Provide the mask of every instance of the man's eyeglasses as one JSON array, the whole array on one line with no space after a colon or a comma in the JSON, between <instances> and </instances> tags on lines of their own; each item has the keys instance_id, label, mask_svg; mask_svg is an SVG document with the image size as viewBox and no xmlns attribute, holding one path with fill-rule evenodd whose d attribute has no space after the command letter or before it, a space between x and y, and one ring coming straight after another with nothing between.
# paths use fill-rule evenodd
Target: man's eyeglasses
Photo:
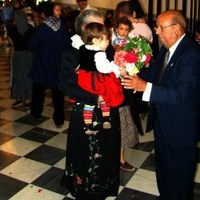
<instances>
[{"instance_id":1,"label":"man's eyeglasses","mask_svg":"<svg viewBox=\"0 0 200 200\"><path fill-rule=\"evenodd\" d=\"M158 30L160 28L162 32L165 28L167 28L175 25L177 24L172 24L164 26L159 26L155 25L155 30Z\"/></svg>"}]
</instances>

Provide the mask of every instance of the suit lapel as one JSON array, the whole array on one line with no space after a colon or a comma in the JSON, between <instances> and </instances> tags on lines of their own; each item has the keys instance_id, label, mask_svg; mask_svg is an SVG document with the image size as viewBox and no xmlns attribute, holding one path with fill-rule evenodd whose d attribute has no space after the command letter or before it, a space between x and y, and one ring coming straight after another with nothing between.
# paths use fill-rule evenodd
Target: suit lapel
<instances>
[{"instance_id":1,"label":"suit lapel","mask_svg":"<svg viewBox=\"0 0 200 200\"><path fill-rule=\"evenodd\" d=\"M180 54L182 50L182 46L184 45L185 41L187 38L187 36L184 36L184 37L179 44L173 54L169 61L163 74L161 82L165 80L166 75L169 73L171 68L176 66L175 65L175 64L177 60L178 59Z\"/></svg>"}]
</instances>

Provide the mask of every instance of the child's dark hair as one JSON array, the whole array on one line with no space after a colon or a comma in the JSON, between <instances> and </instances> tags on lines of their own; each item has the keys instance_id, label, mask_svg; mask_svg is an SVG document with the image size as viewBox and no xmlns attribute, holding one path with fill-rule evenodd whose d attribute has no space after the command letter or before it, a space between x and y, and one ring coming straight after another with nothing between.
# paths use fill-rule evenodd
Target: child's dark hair
<instances>
[{"instance_id":1,"label":"child's dark hair","mask_svg":"<svg viewBox=\"0 0 200 200\"><path fill-rule=\"evenodd\" d=\"M130 32L133 28L132 22L126 17L121 17L123 18L119 18L118 21L117 19L114 25L115 30L116 29L120 26L118 25L122 25L121 24L129 26L129 30Z\"/></svg>"},{"instance_id":2,"label":"child's dark hair","mask_svg":"<svg viewBox=\"0 0 200 200\"><path fill-rule=\"evenodd\" d=\"M90 23L88 24L84 27L84 31L82 31L81 37L84 43L90 45L94 43L91 41L95 38L99 39L99 38L103 39L103 35L107 36L107 38L110 38L111 36L110 30L107 28L102 24L94 22L95 23Z\"/></svg>"}]
</instances>

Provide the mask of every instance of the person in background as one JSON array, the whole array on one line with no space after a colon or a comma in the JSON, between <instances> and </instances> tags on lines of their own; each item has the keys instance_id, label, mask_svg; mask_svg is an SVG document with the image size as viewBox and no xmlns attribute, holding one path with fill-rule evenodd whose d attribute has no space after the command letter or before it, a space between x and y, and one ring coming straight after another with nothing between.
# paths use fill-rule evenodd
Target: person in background
<instances>
[{"instance_id":1,"label":"person in background","mask_svg":"<svg viewBox=\"0 0 200 200\"><path fill-rule=\"evenodd\" d=\"M131 21L126 17L121 17L123 18L120 18L115 22L112 35L112 44L115 48L116 45L122 44L122 42L126 39L133 28Z\"/></svg>"},{"instance_id":2,"label":"person in background","mask_svg":"<svg viewBox=\"0 0 200 200\"><path fill-rule=\"evenodd\" d=\"M0 1L0 44L4 43L3 42L4 36L4 31L3 22L2 15L3 1Z\"/></svg>"},{"instance_id":3,"label":"person in background","mask_svg":"<svg viewBox=\"0 0 200 200\"><path fill-rule=\"evenodd\" d=\"M54 109L53 117L52 117L55 124L58 128L62 126L64 122L64 94L57 88L58 80L59 75L61 66L61 56L63 51L70 48L70 40L69 33L65 25L60 21L59 17L61 13L61 6L57 3L53 3L45 2L43 9L43 13L44 19L42 23L38 26L36 28L35 32L29 41L29 45L34 54L32 66L30 72L30 76L33 81L33 93L32 98L31 111L30 115L33 120L37 120L41 118L41 114L42 114L45 95L45 89L50 88L52 92L52 101Z\"/></svg>"},{"instance_id":4,"label":"person in background","mask_svg":"<svg viewBox=\"0 0 200 200\"><path fill-rule=\"evenodd\" d=\"M151 29L145 22L145 16L141 6L138 0L132 0L128 1L123 1L118 4L116 8L116 16L115 14L116 22L119 18L124 17L126 17L132 22L133 28L131 32L131 35L140 35L144 37L152 44L153 40L153 34ZM138 92L133 94L130 94L130 96L134 96L134 102L130 100L130 104L132 108L132 110L137 110L136 112L140 113L141 117L144 118L145 117L147 112L148 112L149 106L148 108L148 103L144 102L141 101L142 92ZM138 132L142 133L143 132L139 126L139 121L138 123L138 128L141 130ZM133 99L133 97L130 98Z\"/></svg>"},{"instance_id":5,"label":"person in background","mask_svg":"<svg viewBox=\"0 0 200 200\"><path fill-rule=\"evenodd\" d=\"M146 23L145 14L145 13L139 0L130 0L130 3L134 11L133 14L133 16L128 19L131 20L133 24L134 23Z\"/></svg>"},{"instance_id":6,"label":"person in background","mask_svg":"<svg viewBox=\"0 0 200 200\"><path fill-rule=\"evenodd\" d=\"M133 23L146 23L144 12L142 9L142 8L139 2L136 0L132 1L131 0L129 1L123 1L117 4L115 12L115 20L122 17L128 17L129 20ZM137 5L135 3L135 1L137 2ZM138 5L140 5L140 6L137 6Z\"/></svg>"},{"instance_id":7,"label":"person in background","mask_svg":"<svg viewBox=\"0 0 200 200\"><path fill-rule=\"evenodd\" d=\"M153 42L153 35L152 31L149 26L145 23L145 18L144 13L140 5L139 1L135 0L131 1L123 1L118 4L117 5L115 15L115 19L117 22L120 18L125 17L127 17L132 23L133 28L130 34L133 35L140 35L144 37L151 43ZM135 112L132 114L137 116L136 112L137 113L141 113L143 117L148 111L148 105L146 102L142 102L141 99L142 93L140 92L136 92L138 93L131 93L130 95L132 100L134 95L134 102L130 100L130 104L133 112ZM138 129L141 134L143 134L143 132L140 124L140 120L136 119L135 119ZM135 18L138 17L140 18Z\"/></svg>"},{"instance_id":8,"label":"person in background","mask_svg":"<svg viewBox=\"0 0 200 200\"><path fill-rule=\"evenodd\" d=\"M33 32L33 29L28 25L26 17L26 14L23 9L24 8L20 1L16 1L14 8L15 6L14 19L13 26L9 29L8 34L9 39L12 41L14 48L14 52L12 57L11 76L11 98L15 99L16 101L12 104L12 108L19 107L17 106L24 105L27 109L31 107L30 106L32 95L32 81L28 76L32 63L32 54L27 44Z\"/></svg>"},{"instance_id":9,"label":"person in background","mask_svg":"<svg viewBox=\"0 0 200 200\"><path fill-rule=\"evenodd\" d=\"M82 11L78 10L73 10L69 12L67 17L65 21L65 22L67 26L68 31L70 32L70 36L72 36L76 34L75 27L75 21L77 17L80 13Z\"/></svg>"},{"instance_id":10,"label":"person in background","mask_svg":"<svg viewBox=\"0 0 200 200\"><path fill-rule=\"evenodd\" d=\"M133 171L135 168L130 163L126 161L125 156L125 149L131 147L135 146L138 143L139 139L138 132L140 135L144 135L141 123L140 114L140 110L141 104L140 106L141 98L142 93L140 95L138 91L135 95L134 93L129 91L125 91L125 99L126 99L124 103L120 108L120 119L121 127L126 127L124 128L126 129L122 128L121 135L121 147L120 168L123 170L129 171ZM146 23L144 23L144 18L135 18L136 16L137 10L133 10L133 5L131 1L123 1L119 3L118 3L116 7L115 16L115 23L119 22L123 19L127 19L131 22L132 28L130 32L126 31L125 30L126 34L137 35L132 33L134 31L139 33L140 31L140 35L150 38L151 38L152 34L151 30L150 29ZM127 120L124 119L129 119L132 126L127 125ZM142 28L143 26L143 32L141 28L141 31L139 26L136 25L141 25ZM142 17L141 14L140 17Z\"/></svg>"},{"instance_id":11,"label":"person in background","mask_svg":"<svg viewBox=\"0 0 200 200\"><path fill-rule=\"evenodd\" d=\"M66 6L63 10L64 10L63 13L64 16L68 16L71 11L73 10L70 6Z\"/></svg>"},{"instance_id":12,"label":"person in background","mask_svg":"<svg viewBox=\"0 0 200 200\"><path fill-rule=\"evenodd\" d=\"M112 29L114 24L114 11L112 10L107 10L105 14L104 24L107 28Z\"/></svg>"},{"instance_id":13,"label":"person in background","mask_svg":"<svg viewBox=\"0 0 200 200\"><path fill-rule=\"evenodd\" d=\"M73 9L69 6L65 6L67 7L62 6L60 19L65 23L67 23L69 16L70 13Z\"/></svg>"},{"instance_id":14,"label":"person in background","mask_svg":"<svg viewBox=\"0 0 200 200\"><path fill-rule=\"evenodd\" d=\"M42 4L41 2L38 6L34 6L32 9L32 13L35 26L36 27L40 25L43 21L44 19L43 20L44 17L42 13L43 11L43 7L44 1Z\"/></svg>"},{"instance_id":15,"label":"person in background","mask_svg":"<svg viewBox=\"0 0 200 200\"><path fill-rule=\"evenodd\" d=\"M131 21L133 26L133 30L132 30L131 34L140 35L144 36L144 37L152 43L153 39L153 37L152 32L150 28L145 22L144 17L143 17L140 15L141 18L137 18L136 19L138 10L134 10L134 7L131 1L123 1L118 4L117 5L115 14L115 18L116 22L119 18L124 17L126 17Z\"/></svg>"},{"instance_id":16,"label":"person in background","mask_svg":"<svg viewBox=\"0 0 200 200\"><path fill-rule=\"evenodd\" d=\"M121 148L120 165L120 169L128 171L132 171L136 169L129 163L125 160L124 152L126 148L130 148L135 146L138 143L139 139L139 134L138 130L131 113L131 110L128 99L129 99L129 94L125 89L124 92L125 99L122 105L120 105L119 110L120 117L121 135ZM117 46L123 43L127 38L132 29L132 22L126 17L122 17L115 21L114 28L112 36L112 44L115 49L117 49ZM123 75L126 74L125 72ZM139 114L138 117L139 119Z\"/></svg>"},{"instance_id":17,"label":"person in background","mask_svg":"<svg viewBox=\"0 0 200 200\"><path fill-rule=\"evenodd\" d=\"M4 25L3 24L3 20L2 11L3 5L3 1L0 1L0 26Z\"/></svg>"},{"instance_id":18,"label":"person in background","mask_svg":"<svg viewBox=\"0 0 200 200\"><path fill-rule=\"evenodd\" d=\"M28 24L26 16L26 13L24 8L25 5L23 0L16 0L14 6L14 14L15 22L17 25L17 26L19 33L23 35L27 30L28 28ZM26 20L21 20L21 17L19 16L23 16L23 18L26 18Z\"/></svg>"},{"instance_id":19,"label":"person in background","mask_svg":"<svg viewBox=\"0 0 200 200\"><path fill-rule=\"evenodd\" d=\"M27 14L26 18L27 16L27 21L30 26L35 27L35 25L34 16L32 12L27 13Z\"/></svg>"},{"instance_id":20,"label":"person in background","mask_svg":"<svg viewBox=\"0 0 200 200\"><path fill-rule=\"evenodd\" d=\"M186 34L186 22L181 12L174 10L168 10L160 14L156 21L156 33L159 37L163 45L156 59L149 68L144 68L138 76L125 76L122 80L122 84L125 89L133 89L137 91L144 91L143 100L150 102L150 107L147 125L147 131L154 129L155 147L155 162L157 182L158 188L160 195L157 200L193 200L193 192L194 180L197 158L197 143L200 138L200 92L199 88L200 82L200 50L199 46L191 37Z\"/></svg>"},{"instance_id":21,"label":"person in background","mask_svg":"<svg viewBox=\"0 0 200 200\"><path fill-rule=\"evenodd\" d=\"M12 46L12 42L8 36L7 34L9 30L12 26L13 25L12 22L13 24L14 14L14 9L10 1L9 0L5 0L4 3L3 7L2 8L2 12L1 19L2 19L5 26L4 33L4 39L7 39L8 41L8 46Z\"/></svg>"},{"instance_id":22,"label":"person in background","mask_svg":"<svg viewBox=\"0 0 200 200\"><path fill-rule=\"evenodd\" d=\"M195 27L195 31L194 38L197 43L200 44L200 22L198 22L200 21L196 22Z\"/></svg>"},{"instance_id":23,"label":"person in background","mask_svg":"<svg viewBox=\"0 0 200 200\"><path fill-rule=\"evenodd\" d=\"M92 7L88 4L87 0L76 0L76 2L78 6L80 11L82 12L83 10L92 9L97 9L93 7Z\"/></svg>"},{"instance_id":24,"label":"person in background","mask_svg":"<svg viewBox=\"0 0 200 200\"><path fill-rule=\"evenodd\" d=\"M66 155L66 167L62 181L62 183L70 192L74 196L76 200L104 200L109 196L117 196L119 187L120 151L120 126L118 108L111 108L110 112L111 124L111 129L103 129L102 124L102 116L101 111L98 107L98 96L85 91L77 85L77 75L75 70L80 63L79 56L79 50L78 48L83 41L81 40L80 36L84 29L85 25L91 22L95 22L103 24L104 20L104 16L97 10L85 10L77 17L75 25L77 34L72 37L72 45L73 47L69 53L68 51L63 59L62 65L66 68L65 72L66 88L64 88L66 95L75 100L69 124ZM96 135L86 135L84 129L83 109L85 104L90 104L95 105L93 121L98 123ZM110 61L113 60L114 51L111 45L106 51L107 57Z\"/></svg>"}]
</instances>

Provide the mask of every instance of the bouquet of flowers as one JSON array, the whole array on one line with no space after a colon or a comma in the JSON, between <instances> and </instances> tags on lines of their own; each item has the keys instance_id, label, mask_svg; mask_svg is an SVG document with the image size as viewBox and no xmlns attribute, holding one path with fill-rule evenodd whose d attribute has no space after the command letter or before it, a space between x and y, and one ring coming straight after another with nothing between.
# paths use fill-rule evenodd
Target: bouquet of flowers
<instances>
[{"instance_id":1,"label":"bouquet of flowers","mask_svg":"<svg viewBox=\"0 0 200 200\"><path fill-rule=\"evenodd\" d=\"M148 67L150 61L152 57L152 50L150 44L147 39L146 40L143 36L137 35L133 35L135 36L130 36L126 39L125 39L119 44L115 46L116 54L115 52L114 60L115 64L116 64L120 67L124 67L127 73L132 76L140 71L140 69L144 67Z\"/></svg>"}]
</instances>

